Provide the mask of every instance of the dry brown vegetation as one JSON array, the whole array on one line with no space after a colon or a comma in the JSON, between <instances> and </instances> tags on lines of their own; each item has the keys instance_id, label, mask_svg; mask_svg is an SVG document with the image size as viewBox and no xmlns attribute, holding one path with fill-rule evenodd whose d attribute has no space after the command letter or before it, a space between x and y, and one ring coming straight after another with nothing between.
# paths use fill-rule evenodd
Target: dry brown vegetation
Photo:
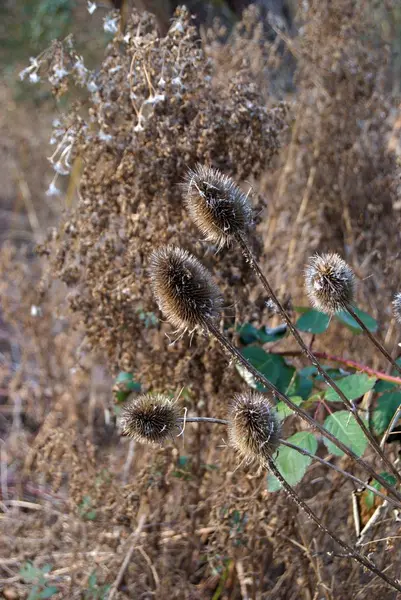
<instances>
[{"instance_id":1,"label":"dry brown vegetation","mask_svg":"<svg viewBox=\"0 0 401 600\"><path fill-rule=\"evenodd\" d=\"M119 437L116 425L117 408L112 393L113 379L120 370L133 372L143 390L176 394L184 387L180 401L191 415L225 417L229 401L244 383L216 343L201 334L169 345L170 326L160 321L149 286L147 263L152 248L171 241L197 253L211 270L224 295L226 317L234 340L236 323L278 324L264 305L265 296L239 247L212 253L187 217L179 185L196 162L209 163L235 178L246 192L251 184L258 225L252 237L252 248L283 297L305 304L301 272L306 259L316 248L341 252L357 273L359 302L380 320L380 333L389 348L397 349L398 333L390 313L390 297L399 287L399 172L397 162L400 114L392 61L396 1L377 7L374 2L316 1L299 5L298 32L292 36L277 29L274 41L266 41L255 10L248 11L229 39L219 26L199 35L185 11L179 12L166 37L159 37L153 16L132 14L123 33L117 33L99 60L96 87L72 93L72 110L57 114L56 134L73 132L70 181L61 196L45 197L49 172L50 113L14 101L5 85L1 92L6 110L0 120L1 309L0 318L0 589L7 600L28 598L33 585L20 572L29 562L38 568L52 564L40 590L55 586L54 598L294 599L396 598L395 593L340 552L282 493L267 493L265 472L239 464L221 430L210 425L187 424L184 436L156 450ZM350 483L315 463L298 489L300 494L344 540L355 543ZM366 550L376 564L396 577L400 566L399 523L387 506ZM382 359L357 338L334 325L317 348L386 369ZM42 69L70 68L76 57L70 47L58 45L45 59ZM274 95L292 62L296 64L295 88L283 101ZM292 432L303 426L294 417L287 427ZM389 452L395 460L399 445L394 444ZM352 470L349 458L338 462ZM52 81L60 94L60 81Z\"/></svg>"}]
</instances>

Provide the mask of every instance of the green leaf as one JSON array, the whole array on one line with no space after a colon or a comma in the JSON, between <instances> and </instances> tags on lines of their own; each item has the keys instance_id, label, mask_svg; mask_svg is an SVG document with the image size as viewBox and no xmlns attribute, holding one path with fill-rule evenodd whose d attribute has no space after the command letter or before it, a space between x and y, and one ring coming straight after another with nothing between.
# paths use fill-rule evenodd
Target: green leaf
<instances>
[{"instance_id":1,"label":"green leaf","mask_svg":"<svg viewBox=\"0 0 401 600\"><path fill-rule=\"evenodd\" d=\"M286 336L287 330L286 325L281 325L275 328L269 328L264 326L258 329L248 322L240 326L239 326L237 330L242 344L247 345L257 342L261 344L278 341Z\"/></svg>"},{"instance_id":2,"label":"green leaf","mask_svg":"<svg viewBox=\"0 0 401 600\"><path fill-rule=\"evenodd\" d=\"M246 359L263 375L272 383L275 385L280 375L280 371L283 363L282 357L272 354L266 353L263 349L258 346L248 346L250 347L243 348L241 352ZM240 374L250 386L262 391L266 389L256 381L254 377L241 365L237 365L237 369Z\"/></svg>"},{"instance_id":3,"label":"green leaf","mask_svg":"<svg viewBox=\"0 0 401 600\"><path fill-rule=\"evenodd\" d=\"M312 380L306 377L301 376L299 372L297 372L295 377L292 381L287 391L287 395L292 396L301 396L304 400L308 398L311 393L313 388L313 384Z\"/></svg>"},{"instance_id":4,"label":"green leaf","mask_svg":"<svg viewBox=\"0 0 401 600\"><path fill-rule=\"evenodd\" d=\"M376 379L369 376L365 373L356 374L350 375L336 382L339 388L350 401L354 400L362 396L374 387ZM330 387L325 394L326 401L337 402L341 402L341 399L337 393Z\"/></svg>"},{"instance_id":5,"label":"green leaf","mask_svg":"<svg viewBox=\"0 0 401 600\"><path fill-rule=\"evenodd\" d=\"M336 318L350 329L354 333L361 333L362 329L352 316L345 310L335 313L335 318ZM357 315L369 330L370 332L375 333L378 328L378 324L376 320L367 313L358 308L354 307L354 310Z\"/></svg>"},{"instance_id":6,"label":"green leaf","mask_svg":"<svg viewBox=\"0 0 401 600\"><path fill-rule=\"evenodd\" d=\"M249 323L245 323L237 328L237 330L241 343L245 345L251 344L258 341L258 329L253 326L253 325Z\"/></svg>"},{"instance_id":7,"label":"green leaf","mask_svg":"<svg viewBox=\"0 0 401 600\"><path fill-rule=\"evenodd\" d=\"M50 587L45 587L45 589L37 595L38 600L44 600L50 597L59 592L58 588L54 586L48 586Z\"/></svg>"},{"instance_id":8,"label":"green leaf","mask_svg":"<svg viewBox=\"0 0 401 600\"><path fill-rule=\"evenodd\" d=\"M120 403L125 401L132 392L141 392L141 387L140 383L136 382L132 373L124 372L120 372L117 377L114 384L113 389L114 396L116 401Z\"/></svg>"},{"instance_id":9,"label":"green leaf","mask_svg":"<svg viewBox=\"0 0 401 600\"><path fill-rule=\"evenodd\" d=\"M290 485L296 485L303 477L308 467L313 460L309 457L301 454L295 450L282 445L279 450L275 463L280 473ZM309 432L299 432L288 438L288 441L301 448L305 449L314 454L318 446L316 438ZM280 489L281 485L274 475L269 474L267 480L267 487L268 491L273 492Z\"/></svg>"},{"instance_id":10,"label":"green leaf","mask_svg":"<svg viewBox=\"0 0 401 600\"><path fill-rule=\"evenodd\" d=\"M291 415L294 411L281 401L279 401L276 406L276 411L278 419L281 421ZM293 396L295 397L290 397L290 399L295 405L299 406L303 403L303 398L298 396Z\"/></svg>"},{"instance_id":11,"label":"green leaf","mask_svg":"<svg viewBox=\"0 0 401 600\"><path fill-rule=\"evenodd\" d=\"M371 490L367 490L363 497L365 505L369 509L373 508L375 499L377 497ZM379 473L391 486L395 486L396 482L396 478L392 475L386 472ZM382 486L376 479L370 485L380 492Z\"/></svg>"},{"instance_id":12,"label":"green leaf","mask_svg":"<svg viewBox=\"0 0 401 600\"><path fill-rule=\"evenodd\" d=\"M340 441L353 451L357 456L362 456L366 449L368 442L362 430L352 414L345 410L329 415L326 419L323 426ZM325 438L322 439L331 453L338 456L343 456L344 454L341 450L330 441Z\"/></svg>"},{"instance_id":13,"label":"green leaf","mask_svg":"<svg viewBox=\"0 0 401 600\"><path fill-rule=\"evenodd\" d=\"M377 405L372 416L372 422L374 430L377 435L380 435L385 432L395 413L401 404L401 392L385 393L380 396L377 401Z\"/></svg>"},{"instance_id":14,"label":"green leaf","mask_svg":"<svg viewBox=\"0 0 401 600\"><path fill-rule=\"evenodd\" d=\"M314 309L310 309L302 314L296 322L296 326L298 330L309 333L316 334L324 333L327 329L329 325L330 320L330 316L323 313Z\"/></svg>"}]
</instances>

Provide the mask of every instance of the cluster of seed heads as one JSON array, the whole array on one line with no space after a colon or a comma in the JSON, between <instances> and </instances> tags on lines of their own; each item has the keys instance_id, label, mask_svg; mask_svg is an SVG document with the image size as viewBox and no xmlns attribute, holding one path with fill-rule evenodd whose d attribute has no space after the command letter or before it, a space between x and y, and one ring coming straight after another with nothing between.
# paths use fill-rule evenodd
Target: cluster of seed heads
<instances>
[{"instance_id":1,"label":"cluster of seed heads","mask_svg":"<svg viewBox=\"0 0 401 600\"><path fill-rule=\"evenodd\" d=\"M229 444L247 461L256 461L265 466L267 457L272 456L279 446L280 425L273 405L264 394L251 390L236 395L231 405L227 423ZM179 423L185 421L179 414L176 402L161 394L152 395L146 394L128 402L124 408L120 423L121 434L140 442L160 445L172 438L179 428Z\"/></svg>"},{"instance_id":2,"label":"cluster of seed heads","mask_svg":"<svg viewBox=\"0 0 401 600\"><path fill-rule=\"evenodd\" d=\"M178 428L178 422L179 414L178 409L174 401L167 397L160 394L154 395L144 394L130 402L128 401L123 411L120 423L121 434L130 437L137 441L142 442L159 445L174 435Z\"/></svg>"},{"instance_id":3,"label":"cluster of seed heads","mask_svg":"<svg viewBox=\"0 0 401 600\"><path fill-rule=\"evenodd\" d=\"M190 216L206 240L216 245L219 249L231 243L238 235L245 236L252 223L252 207L248 198L230 177L221 173L219 170L198 164L194 170L190 170L183 185L184 193L184 201Z\"/></svg>"},{"instance_id":4,"label":"cluster of seed heads","mask_svg":"<svg viewBox=\"0 0 401 600\"><path fill-rule=\"evenodd\" d=\"M178 330L183 331L187 330L192 331L198 328L202 328L205 322L218 316L222 305L222 298L218 288L214 283L208 270L191 254L185 250L172 246L166 246L154 251L150 258L150 277L153 294L161 311L172 325Z\"/></svg>"},{"instance_id":5,"label":"cluster of seed heads","mask_svg":"<svg viewBox=\"0 0 401 600\"><path fill-rule=\"evenodd\" d=\"M355 291L355 277L353 271L345 261L336 253L329 253L322 255L316 255L311 258L305 272L305 280L306 290L312 304L316 309L331 315L345 308L353 302Z\"/></svg>"}]
</instances>

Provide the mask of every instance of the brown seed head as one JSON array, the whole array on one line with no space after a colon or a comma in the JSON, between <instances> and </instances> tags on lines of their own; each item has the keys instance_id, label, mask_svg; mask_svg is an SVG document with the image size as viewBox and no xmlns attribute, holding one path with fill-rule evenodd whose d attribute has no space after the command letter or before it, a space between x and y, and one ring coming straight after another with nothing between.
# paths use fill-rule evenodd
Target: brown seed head
<instances>
[{"instance_id":1,"label":"brown seed head","mask_svg":"<svg viewBox=\"0 0 401 600\"><path fill-rule=\"evenodd\" d=\"M279 444L280 427L273 404L270 401L266 396L256 391L248 391L236 395L232 404L229 419L230 423L228 428L230 445L236 449L240 455L249 460L257 460L260 464L265 464L266 458L274 453Z\"/></svg>"},{"instance_id":2,"label":"brown seed head","mask_svg":"<svg viewBox=\"0 0 401 600\"><path fill-rule=\"evenodd\" d=\"M354 298L356 282L354 274L352 270L344 260L337 253L328 253L323 255L316 255L311 257L305 271L305 284L307 293L313 306L318 310L331 315L343 309L352 302Z\"/></svg>"},{"instance_id":3,"label":"brown seed head","mask_svg":"<svg viewBox=\"0 0 401 600\"><path fill-rule=\"evenodd\" d=\"M179 414L175 403L167 397L160 394L154 395L144 394L130 402L124 407L120 422L121 435L130 437L139 442L159 445L174 434L178 427L178 418Z\"/></svg>"},{"instance_id":4,"label":"brown seed head","mask_svg":"<svg viewBox=\"0 0 401 600\"><path fill-rule=\"evenodd\" d=\"M401 323L401 292L397 292L394 296L392 304L393 312L393 314L398 323Z\"/></svg>"},{"instance_id":5,"label":"brown seed head","mask_svg":"<svg viewBox=\"0 0 401 600\"><path fill-rule=\"evenodd\" d=\"M185 195L183 199L192 219L206 239L221 248L229 243L239 234L245 235L252 223L252 208L248 198L235 183L231 178L212 168L198 164L195 169L188 172L186 180L183 186Z\"/></svg>"},{"instance_id":6,"label":"brown seed head","mask_svg":"<svg viewBox=\"0 0 401 600\"><path fill-rule=\"evenodd\" d=\"M198 327L202 328L205 321L217 317L221 309L222 299L219 290L213 281L210 274L196 258L185 250L172 246L168 246L155 250L152 254L150 260L150 274L152 290L159 307L170 323L179 330L193 330Z\"/></svg>"}]
</instances>

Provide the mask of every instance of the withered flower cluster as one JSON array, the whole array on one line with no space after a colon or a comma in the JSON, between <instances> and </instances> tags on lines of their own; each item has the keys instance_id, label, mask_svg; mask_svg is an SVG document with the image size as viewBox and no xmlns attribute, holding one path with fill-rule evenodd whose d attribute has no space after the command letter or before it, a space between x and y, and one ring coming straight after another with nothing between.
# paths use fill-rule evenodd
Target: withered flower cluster
<instances>
[{"instance_id":1,"label":"withered flower cluster","mask_svg":"<svg viewBox=\"0 0 401 600\"><path fill-rule=\"evenodd\" d=\"M107 353L110 368L134 371L155 388L164 389L181 357L177 344L174 357L167 357L162 369L156 356L155 332L145 329L141 316L154 310L147 273L148 257L155 246L172 244L185 248L200 245L185 208L179 184L189 168L196 170L198 162L210 164L235 177L239 182L257 177L267 166L279 147L279 135L285 124L286 107L282 104L267 108L246 68L228 83L220 83L214 75L213 63L205 54L187 11L180 9L166 36L159 38L153 16L132 14L123 35L117 31L98 72L87 76L88 100L81 110L69 115L65 134L69 144L69 162L73 175L81 169L77 203L43 251L51 254L54 271L72 288L69 298L72 309L82 317L89 342L95 348ZM215 256L210 252L206 266L217 266L223 289L232 282L240 283L241 292L236 291L235 306L237 311L243 311L245 296L242 292L253 276L239 248L234 261L223 252ZM232 192L243 213L248 211L241 191L233 188ZM58 124L57 134L61 153L63 149L62 125ZM227 304L235 302L231 291L225 297ZM76 133L72 144L70 131Z\"/></svg>"}]
</instances>

